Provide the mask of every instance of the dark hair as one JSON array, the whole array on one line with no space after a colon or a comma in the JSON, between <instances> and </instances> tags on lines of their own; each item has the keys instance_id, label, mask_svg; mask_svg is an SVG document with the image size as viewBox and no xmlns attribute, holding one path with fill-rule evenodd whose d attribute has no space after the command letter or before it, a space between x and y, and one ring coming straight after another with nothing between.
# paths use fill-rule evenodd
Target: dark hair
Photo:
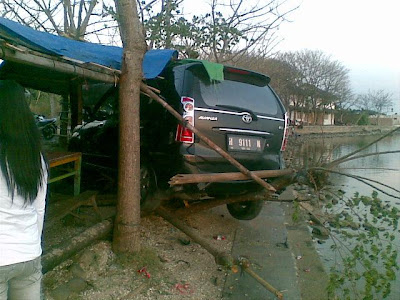
<instances>
[{"instance_id":1,"label":"dark hair","mask_svg":"<svg viewBox=\"0 0 400 300\"><path fill-rule=\"evenodd\" d=\"M0 80L0 163L1 171L6 180L7 186L13 200L15 192L24 198L26 203L32 203L36 198L44 173L42 166L41 155L41 143L39 131L36 126L33 115L29 108L25 98L25 92L24 88L15 82L10 80Z\"/></svg>"}]
</instances>

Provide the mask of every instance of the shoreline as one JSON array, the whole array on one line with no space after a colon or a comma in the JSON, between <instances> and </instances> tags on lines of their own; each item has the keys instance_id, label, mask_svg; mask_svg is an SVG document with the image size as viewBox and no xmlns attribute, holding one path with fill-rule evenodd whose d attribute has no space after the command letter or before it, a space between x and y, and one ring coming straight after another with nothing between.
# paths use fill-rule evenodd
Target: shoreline
<instances>
[{"instance_id":1,"label":"shoreline","mask_svg":"<svg viewBox=\"0 0 400 300\"><path fill-rule=\"evenodd\" d=\"M378 126L374 125L356 126L343 126L329 125L327 126L304 126L302 129L290 127L291 136L297 138L302 137L313 138L313 137L317 138L322 136L327 137L354 136L365 135L377 135L386 133L400 127L398 126ZM395 132L399 134L399 131Z\"/></svg>"}]
</instances>

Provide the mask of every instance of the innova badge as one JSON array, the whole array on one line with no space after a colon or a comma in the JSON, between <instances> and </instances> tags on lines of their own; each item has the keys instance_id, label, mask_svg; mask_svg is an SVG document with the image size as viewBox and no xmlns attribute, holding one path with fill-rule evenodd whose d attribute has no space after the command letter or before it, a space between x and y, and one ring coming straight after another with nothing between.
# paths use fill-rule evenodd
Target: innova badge
<instances>
[{"instance_id":1,"label":"innova badge","mask_svg":"<svg viewBox=\"0 0 400 300\"><path fill-rule=\"evenodd\" d=\"M246 114L242 116L242 121L247 124L251 123L253 120L252 116L250 114Z\"/></svg>"}]
</instances>

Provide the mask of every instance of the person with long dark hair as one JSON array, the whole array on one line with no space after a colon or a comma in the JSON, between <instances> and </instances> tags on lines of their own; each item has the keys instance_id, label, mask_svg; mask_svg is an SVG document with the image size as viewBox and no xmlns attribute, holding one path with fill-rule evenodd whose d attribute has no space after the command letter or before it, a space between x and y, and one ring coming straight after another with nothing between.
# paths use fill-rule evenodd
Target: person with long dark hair
<instances>
[{"instance_id":1,"label":"person with long dark hair","mask_svg":"<svg viewBox=\"0 0 400 300\"><path fill-rule=\"evenodd\" d=\"M24 88L13 81L5 80L0 82L0 299L32 300L41 299L40 287L42 275L40 257L42 252L41 245L41 238L44 218L46 191L47 193L47 166L42 153L40 135L31 112L26 102Z\"/></svg>"}]
</instances>

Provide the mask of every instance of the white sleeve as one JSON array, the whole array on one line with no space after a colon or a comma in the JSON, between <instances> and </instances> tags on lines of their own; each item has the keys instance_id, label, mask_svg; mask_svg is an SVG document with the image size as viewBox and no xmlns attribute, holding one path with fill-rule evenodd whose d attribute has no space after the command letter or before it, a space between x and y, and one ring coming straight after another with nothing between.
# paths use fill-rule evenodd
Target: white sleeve
<instances>
[{"instance_id":1,"label":"white sleeve","mask_svg":"<svg viewBox=\"0 0 400 300\"><path fill-rule=\"evenodd\" d=\"M39 188L38 192L37 197L33 203L37 213L37 219L38 231L41 236L42 233L44 220L45 206L46 197L47 191L47 177L48 177L46 165L42 157L42 166L44 170L44 172L41 185Z\"/></svg>"}]
</instances>

